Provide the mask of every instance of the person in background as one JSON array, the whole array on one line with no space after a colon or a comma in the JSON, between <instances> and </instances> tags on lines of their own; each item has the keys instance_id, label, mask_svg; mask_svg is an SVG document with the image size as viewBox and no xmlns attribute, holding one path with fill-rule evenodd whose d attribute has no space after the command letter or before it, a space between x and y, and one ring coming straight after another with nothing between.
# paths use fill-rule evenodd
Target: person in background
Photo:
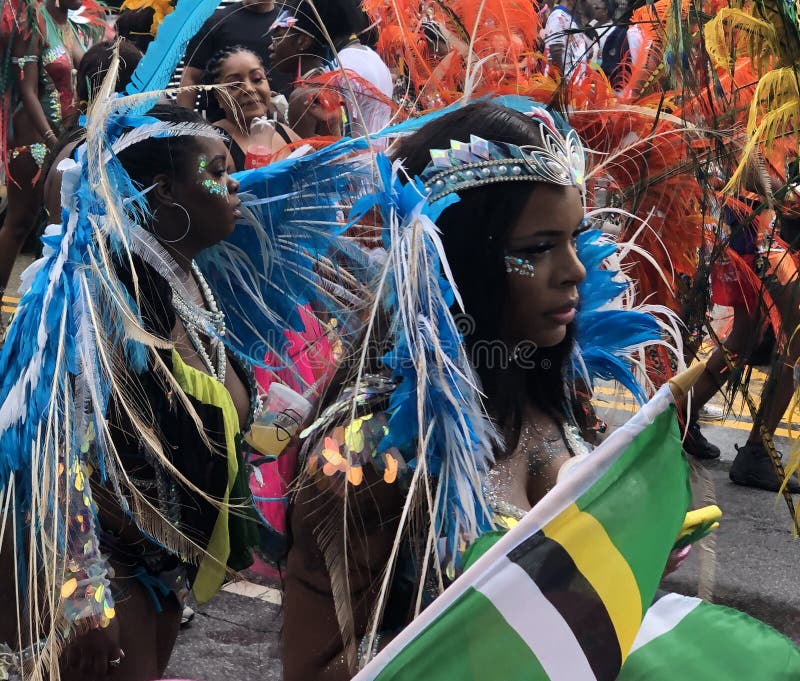
<instances>
[{"instance_id":1,"label":"person in background","mask_svg":"<svg viewBox=\"0 0 800 681\"><path fill-rule=\"evenodd\" d=\"M292 14L285 14L276 25L273 36L272 61L274 68L300 81L323 79L329 87L324 90L318 84L305 82L294 89L289 98L289 124L303 138L321 134L335 134L332 107L325 102L330 99L338 115L338 101L344 101L344 134L355 136L380 130L388 124L392 115L393 80L390 70L375 51L360 42L358 35L367 27L367 17L355 0L318 0L312 4L307 0L303 0ZM347 71L348 79L337 78L335 72ZM332 74L333 78L326 78L324 74Z\"/></svg>"},{"instance_id":2,"label":"person in background","mask_svg":"<svg viewBox=\"0 0 800 681\"><path fill-rule=\"evenodd\" d=\"M185 67L179 84L183 87L200 84L208 63L218 51L238 45L246 47L259 57L269 76L274 91L283 92L288 89L289 80L279 72L271 70L270 47L272 42L271 29L283 8L283 3L272 0L243 0L217 10L189 43L186 50ZM187 90L178 94L177 103L187 108L194 108L197 98L196 91ZM209 98L208 120L218 120L223 114L213 98Z\"/></svg>"},{"instance_id":3,"label":"person in background","mask_svg":"<svg viewBox=\"0 0 800 681\"><path fill-rule=\"evenodd\" d=\"M632 30L628 26L629 16L620 15L619 10L615 13L613 3L609 0L594 0L592 7L595 16L594 27L597 33L597 42L599 50L599 64L615 91L621 88L631 67L633 53L629 41ZM617 20L612 19L616 14Z\"/></svg>"},{"instance_id":4,"label":"person in background","mask_svg":"<svg viewBox=\"0 0 800 681\"><path fill-rule=\"evenodd\" d=\"M580 60L580 48L583 42L583 35L579 33L580 27L578 16L578 0L565 0L552 9L545 25L544 34L545 55L550 65L554 66L567 78Z\"/></svg>"},{"instance_id":5,"label":"person in background","mask_svg":"<svg viewBox=\"0 0 800 681\"><path fill-rule=\"evenodd\" d=\"M147 50L147 48L154 38L154 35L151 30L155 13L154 9L150 7L144 7L139 9L123 9L118 16L115 25L118 36L125 39L143 53Z\"/></svg>"},{"instance_id":6,"label":"person in background","mask_svg":"<svg viewBox=\"0 0 800 681\"><path fill-rule=\"evenodd\" d=\"M607 37L610 31L613 27L612 14L613 16L613 9L611 0L594 0L591 6L593 18L588 24L593 28L597 34L597 44L599 49L599 53L602 54L604 45Z\"/></svg>"},{"instance_id":7,"label":"person in background","mask_svg":"<svg viewBox=\"0 0 800 681\"><path fill-rule=\"evenodd\" d=\"M260 160L259 165L268 163L268 158L287 145L300 139L289 127L277 121L265 126L258 138L252 124L257 119L265 119L269 112L271 90L263 64L257 55L245 47L238 45L218 51L211 59L203 75L202 83L212 85L230 85L223 91L216 91L215 98L224 115L212 124L226 133L230 141L228 145L236 171L245 170L248 152L255 154L252 148L255 144L263 148L255 151Z\"/></svg>"},{"instance_id":8,"label":"person in background","mask_svg":"<svg viewBox=\"0 0 800 681\"><path fill-rule=\"evenodd\" d=\"M10 106L0 120L6 122L6 129L0 129L0 162L5 163L4 173L7 179L8 207L0 232L0 299L7 284L18 253L37 223L37 214L41 206L43 169L52 150L76 113L76 100L72 75L86 50L103 32L98 27L73 23L68 16L68 11L82 8L82 0L48 0L42 4L16 1L0 6L0 12L10 12L16 18L2 24L11 27L10 35L0 35L0 43L4 43L11 54L10 73L3 75L2 82L13 82L7 101Z\"/></svg>"}]
</instances>

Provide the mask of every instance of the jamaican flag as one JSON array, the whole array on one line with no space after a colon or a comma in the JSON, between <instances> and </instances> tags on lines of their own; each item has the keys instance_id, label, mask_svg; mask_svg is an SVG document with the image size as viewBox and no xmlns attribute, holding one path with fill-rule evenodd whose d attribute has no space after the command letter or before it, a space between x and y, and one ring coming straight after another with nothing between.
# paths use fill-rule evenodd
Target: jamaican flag
<instances>
[{"instance_id":1,"label":"jamaican flag","mask_svg":"<svg viewBox=\"0 0 800 681\"><path fill-rule=\"evenodd\" d=\"M669 554L680 534L690 499L688 467L682 452L679 428L670 388L666 385L629 422L610 435L600 447L574 464L557 486L508 533L483 536L465 558L471 567L355 677L357 681L423 680L430 681L500 680L507 681L612 681L618 678L637 640L644 618L653 601ZM668 678L705 678L677 675L679 654ZM647 662L643 644L637 652L637 663ZM637 676L634 663L628 680L660 677Z\"/></svg>"}]
</instances>

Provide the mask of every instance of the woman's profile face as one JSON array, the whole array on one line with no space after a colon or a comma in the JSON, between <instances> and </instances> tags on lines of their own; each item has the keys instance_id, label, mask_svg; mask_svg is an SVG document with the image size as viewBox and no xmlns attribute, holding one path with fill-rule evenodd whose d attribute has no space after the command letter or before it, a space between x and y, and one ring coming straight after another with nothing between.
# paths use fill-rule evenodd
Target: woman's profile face
<instances>
[{"instance_id":1,"label":"woman's profile face","mask_svg":"<svg viewBox=\"0 0 800 681\"><path fill-rule=\"evenodd\" d=\"M216 84L231 85L225 90L228 96L217 94L217 98L227 120L234 122L244 122L249 124L254 118L268 114L271 95L271 91L264 68L257 56L247 51L233 53L227 57L220 66Z\"/></svg>"},{"instance_id":2,"label":"woman's profile face","mask_svg":"<svg viewBox=\"0 0 800 681\"><path fill-rule=\"evenodd\" d=\"M515 345L520 342L532 343L539 347L552 347L562 342L567 335L567 326L574 320L578 301L578 285L584 280L586 272L577 255L575 238L583 228L584 214L580 191L576 188L537 183L505 244L508 300L504 301L506 313L507 342Z\"/></svg>"},{"instance_id":3,"label":"woman's profile face","mask_svg":"<svg viewBox=\"0 0 800 681\"><path fill-rule=\"evenodd\" d=\"M297 66L297 59L301 54L306 53L311 43L311 38L293 27L276 27L272 33L272 42L269 48L270 62L273 68L281 72L293 74Z\"/></svg>"},{"instance_id":4,"label":"woman's profile face","mask_svg":"<svg viewBox=\"0 0 800 681\"><path fill-rule=\"evenodd\" d=\"M241 215L238 209L241 202L237 195L239 185L229 174L232 166L227 148L221 139L214 138L196 137L198 152L192 155L184 177L174 180L172 189L174 202L186 209L190 223L190 230L187 237L198 251L211 246L227 238L233 231L237 220ZM178 209L176 220L180 223L177 227L182 227L186 216Z\"/></svg>"}]
</instances>

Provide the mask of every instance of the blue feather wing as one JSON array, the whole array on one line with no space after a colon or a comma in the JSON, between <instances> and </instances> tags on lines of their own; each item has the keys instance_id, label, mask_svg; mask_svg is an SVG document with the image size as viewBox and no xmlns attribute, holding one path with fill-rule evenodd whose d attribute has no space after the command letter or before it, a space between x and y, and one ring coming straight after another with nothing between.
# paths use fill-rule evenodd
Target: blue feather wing
<instances>
[{"instance_id":1,"label":"blue feather wing","mask_svg":"<svg viewBox=\"0 0 800 681\"><path fill-rule=\"evenodd\" d=\"M126 90L127 94L131 95L146 92L160 91L166 88L175 69L183 55L189 40L196 35L206 21L218 7L220 0L179 0L176 9L166 17L160 26L156 38L149 46L145 55L139 63Z\"/></svg>"},{"instance_id":2,"label":"blue feather wing","mask_svg":"<svg viewBox=\"0 0 800 681\"><path fill-rule=\"evenodd\" d=\"M616 380L624 386L641 402L646 401L646 392L635 376L629 356L633 349L645 344L657 343L662 340L662 330L657 320L650 314L636 310L602 309L609 303L625 292L629 286L628 282L614 280L619 273L603 267L603 263L617 248L615 243L604 239L600 230L588 230L578 236L578 255L586 270L586 278L579 288L580 301L576 324L576 340L581 361L590 380Z\"/></svg>"},{"instance_id":3,"label":"blue feather wing","mask_svg":"<svg viewBox=\"0 0 800 681\"><path fill-rule=\"evenodd\" d=\"M235 174L243 201L255 217L255 224L242 221L224 243L201 254L197 260L226 319L229 347L255 364L262 364L266 353L281 355L288 343L284 331L302 331L304 323L298 308L312 302L324 305L316 266L318 258L334 253L345 254L350 247L339 237L347 228L340 206L350 204L357 195L359 180L368 181L369 166L347 158L351 153L366 148L366 141L345 139L316 153ZM335 307L328 310L343 324L343 317Z\"/></svg>"}]
</instances>

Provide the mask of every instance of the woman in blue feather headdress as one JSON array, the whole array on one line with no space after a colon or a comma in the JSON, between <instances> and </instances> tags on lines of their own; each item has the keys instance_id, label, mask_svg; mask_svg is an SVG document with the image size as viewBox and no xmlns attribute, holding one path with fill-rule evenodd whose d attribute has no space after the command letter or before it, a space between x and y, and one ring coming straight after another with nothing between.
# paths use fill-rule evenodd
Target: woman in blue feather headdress
<instances>
[{"instance_id":1,"label":"woman in blue feather headdress","mask_svg":"<svg viewBox=\"0 0 800 681\"><path fill-rule=\"evenodd\" d=\"M163 674L177 631L182 605L190 590L205 601L220 587L227 570L247 567L259 533L245 502L249 496L239 434L251 423L256 400L250 369L224 349L225 317L194 258L230 235L241 216L237 182L228 173L228 153L221 137L192 112L164 104L108 133L115 145L101 172L91 158L94 136L61 166L64 222L48 231L45 256L37 264L2 353L2 445L3 485L17 541L30 541L35 549L17 563L18 576L49 605L37 612L20 597L17 612L34 624L20 634L29 657L46 670L48 656L58 656L64 679L104 678L114 671L129 679L153 679ZM28 525L27 517L41 518L42 524Z\"/></svg>"},{"instance_id":2,"label":"woman in blue feather headdress","mask_svg":"<svg viewBox=\"0 0 800 681\"><path fill-rule=\"evenodd\" d=\"M618 300L630 286L619 273L601 266L617 247L597 230L590 230L584 215L584 154L577 136L540 106L528 101L518 110L480 101L437 117L400 142L393 162L377 159L382 190L353 207L352 221L378 208L388 255L376 285L376 298L355 363L342 368L319 418L303 432L305 454L290 508L292 545L287 558L284 633L284 671L286 680L347 679L456 575L464 548L485 531L513 524L554 486L560 466L585 449L594 434L580 427L575 391L598 378L615 378L643 398L645 393L632 373L630 354L650 343L662 342L662 326L653 316L622 308ZM401 181L401 164L413 181Z\"/></svg>"}]
</instances>

